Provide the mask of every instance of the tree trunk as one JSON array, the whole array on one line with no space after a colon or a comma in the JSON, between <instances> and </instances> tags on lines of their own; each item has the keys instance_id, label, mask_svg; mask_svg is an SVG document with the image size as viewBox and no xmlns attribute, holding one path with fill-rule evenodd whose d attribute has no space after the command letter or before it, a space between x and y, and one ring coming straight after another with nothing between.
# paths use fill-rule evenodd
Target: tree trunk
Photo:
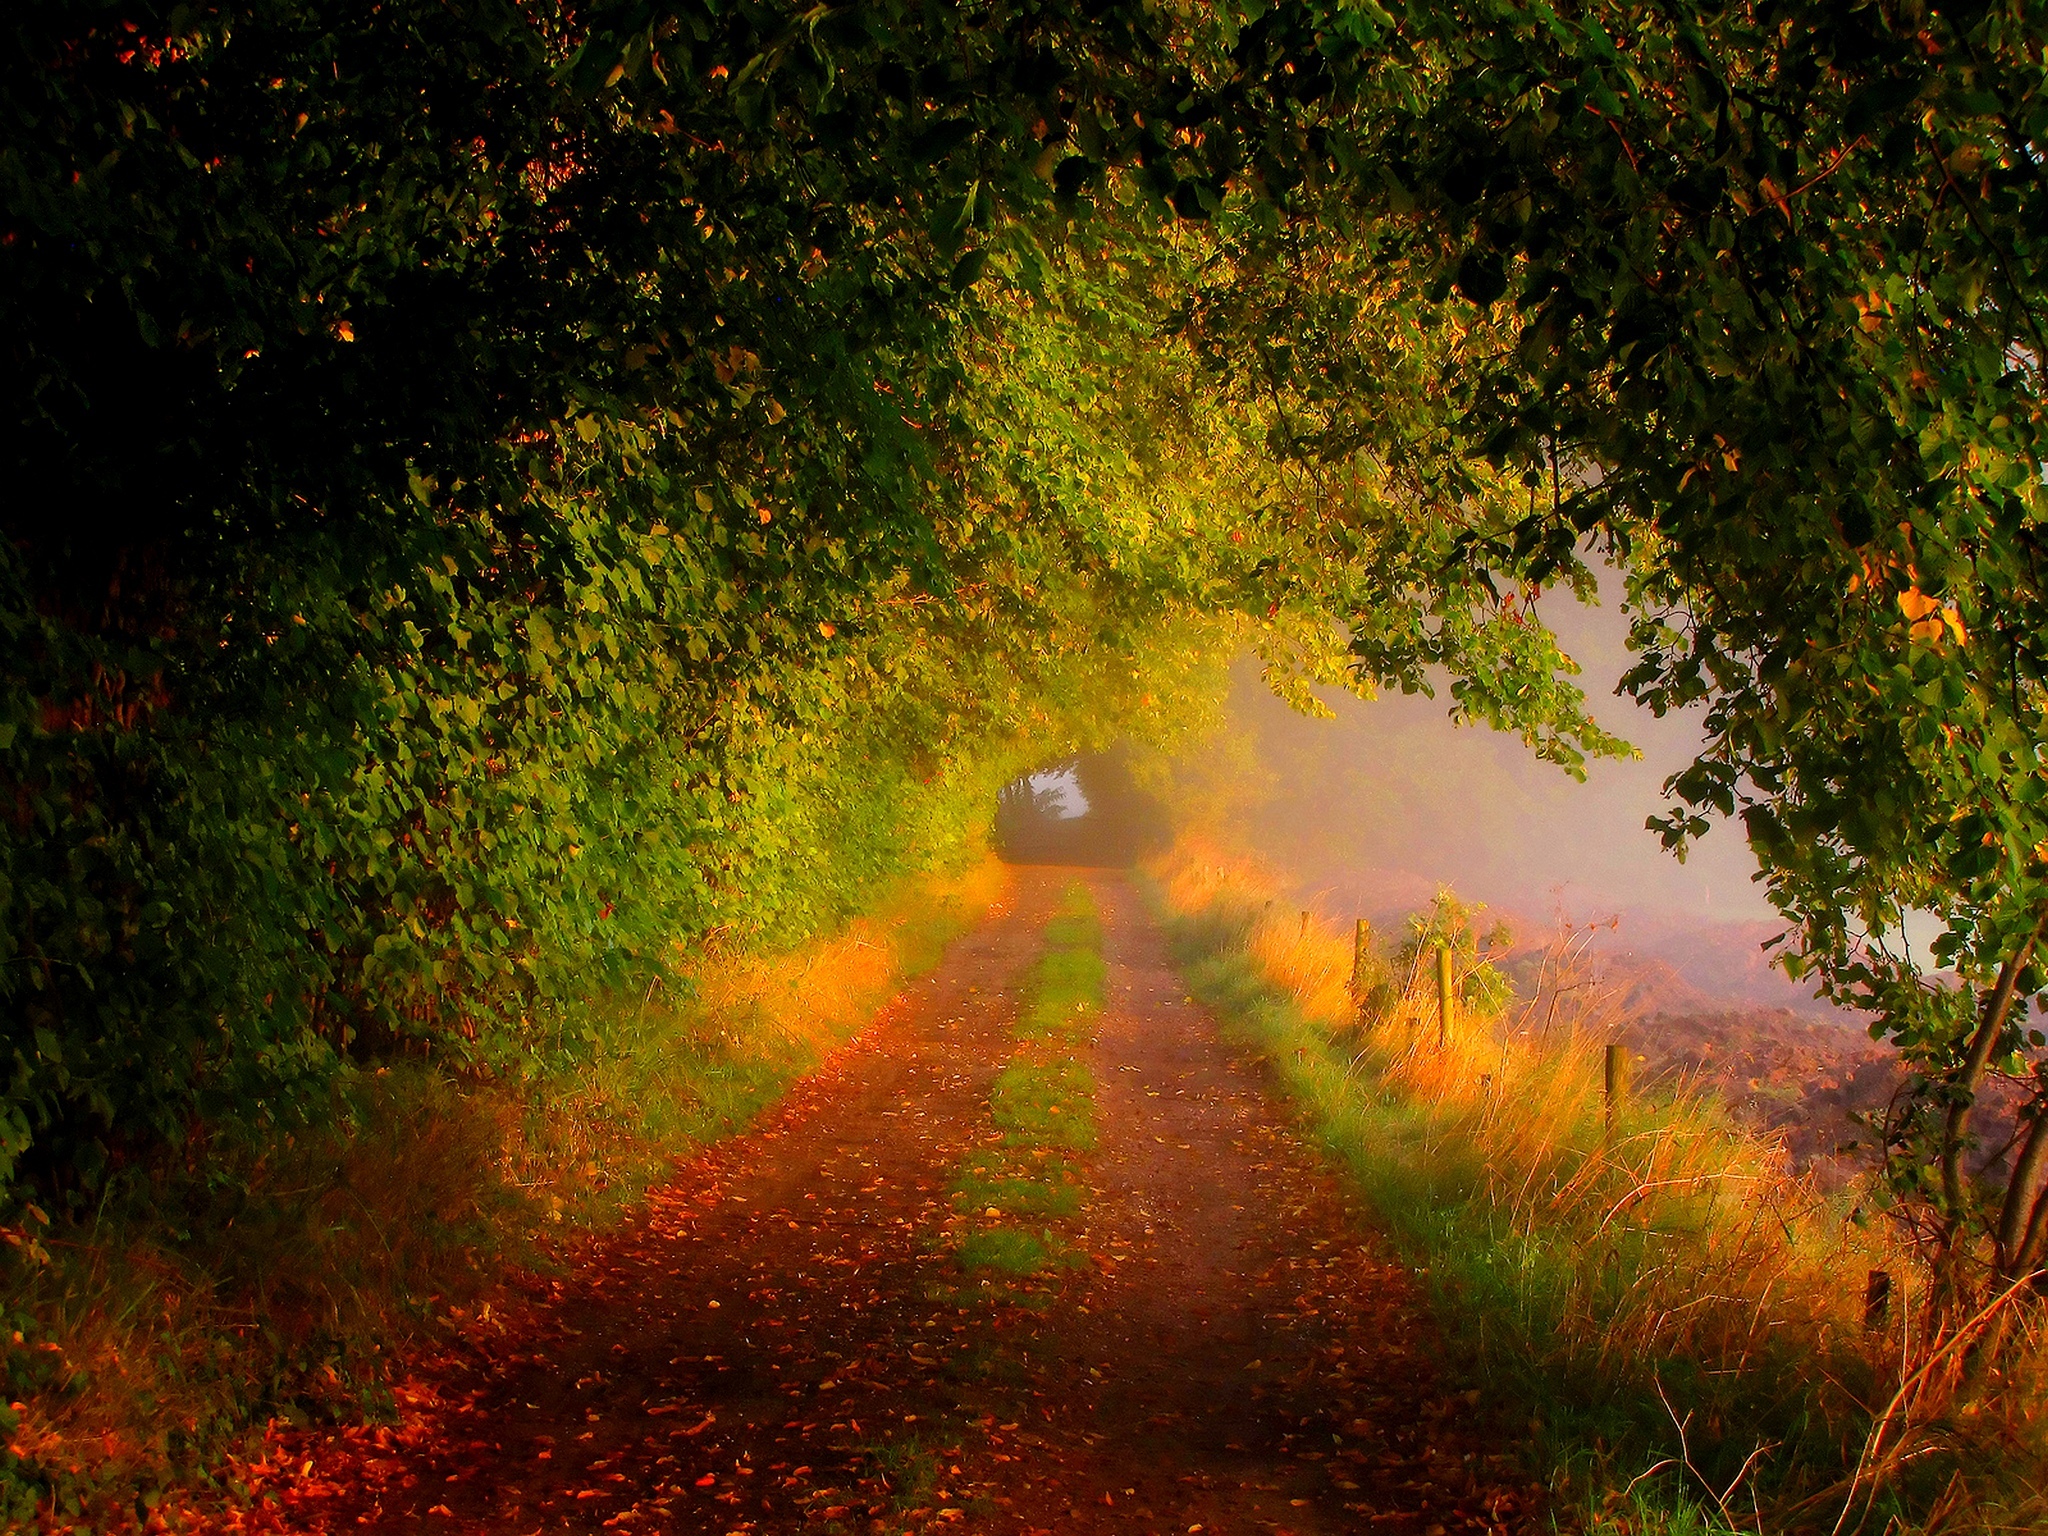
<instances>
[{"instance_id":1,"label":"tree trunk","mask_svg":"<svg viewBox=\"0 0 2048 1536\"><path fill-rule=\"evenodd\" d=\"M2044 907L2029 935L2002 965L1996 984L1985 997L1983 1015L1955 1084L1960 1094L1946 1116L1940 1167L1947 1204L1945 1246L1937 1276L1937 1306L1952 1308L1965 1297L1961 1269L1967 1246L1968 1212L1963 1202L1965 1135L1974 1098L2015 1001L2018 981L2048 925L2048 907ZM2006 1190L1994 1236L1994 1273L2005 1286L2039 1266L2041 1248L2048 1243L2048 1201L2042 1194L2043 1177L2048 1175L2048 1105L2044 1105L2029 1129ZM2002 1308L1964 1353L1963 1389L1967 1395L1977 1392L2002 1353L2010 1325L2010 1308Z\"/></svg>"},{"instance_id":2,"label":"tree trunk","mask_svg":"<svg viewBox=\"0 0 2048 1536\"><path fill-rule=\"evenodd\" d=\"M1949 1081L1954 1097L1945 1116L1939 1162L1944 1197L1943 1248L1936 1265L1937 1308L1952 1309L1966 1298L1962 1270L1968 1243L1969 1212L1967 1203L1965 1159L1969 1121L1974 1100L2015 1002L2018 982L2048 924L2048 907L2042 908L2031 931L2005 961L1991 990L1984 994L1980 1022L1972 1036L1962 1067ZM2032 1211L2011 1219L2017 1232ZM2014 1203L2015 1190L2008 1188L2007 1205ZM2048 1151L2034 1154L2036 1165ZM2021 1161L2034 1151L2031 1142ZM2038 1165L2029 1177L2039 1178ZM2014 1184L2020 1183L2016 1168Z\"/></svg>"},{"instance_id":3,"label":"tree trunk","mask_svg":"<svg viewBox=\"0 0 2048 1536\"><path fill-rule=\"evenodd\" d=\"M2048 1221L2044 1221L2044 1183L2048 1183L2048 1100L2037 1094L2033 1107L2035 1113L2007 1189L1996 1237L1996 1254L2000 1277L2010 1282L2039 1265L2038 1240L2048 1239Z\"/></svg>"}]
</instances>

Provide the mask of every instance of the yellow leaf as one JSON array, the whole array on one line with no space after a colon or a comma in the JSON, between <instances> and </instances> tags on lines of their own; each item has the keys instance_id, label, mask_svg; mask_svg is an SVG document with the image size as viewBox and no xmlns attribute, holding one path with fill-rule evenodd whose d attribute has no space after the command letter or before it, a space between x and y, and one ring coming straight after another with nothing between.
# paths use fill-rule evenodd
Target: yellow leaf
<instances>
[{"instance_id":1,"label":"yellow leaf","mask_svg":"<svg viewBox=\"0 0 2048 1536\"><path fill-rule=\"evenodd\" d=\"M1902 611L1909 620L1920 621L1940 606L1937 600L1913 587L1898 594L1898 603Z\"/></svg>"}]
</instances>

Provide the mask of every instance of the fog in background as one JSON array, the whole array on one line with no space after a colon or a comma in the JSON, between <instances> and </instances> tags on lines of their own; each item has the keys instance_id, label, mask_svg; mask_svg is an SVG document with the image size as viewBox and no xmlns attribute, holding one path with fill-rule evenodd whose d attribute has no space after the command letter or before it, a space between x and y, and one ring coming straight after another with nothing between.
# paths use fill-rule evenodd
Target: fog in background
<instances>
[{"instance_id":1,"label":"fog in background","mask_svg":"<svg viewBox=\"0 0 2048 1536\"><path fill-rule=\"evenodd\" d=\"M1760 945L1783 928L1765 899L1739 822L1718 822L1680 864L1643 823L1663 808L1662 781L1691 761L1700 738L1698 713L1659 719L1612 691L1629 664L1625 618L1614 600L1589 609L1560 592L1545 600L1540 613L1584 672L1580 680L1596 720L1642 749L1639 761L1592 760L1583 783L1536 757L1516 736L1450 723L1448 689L1433 698L1390 694L1368 703L1336 690L1318 690L1335 719L1303 717L1272 695L1249 660L1233 671L1223 755L1210 773L1240 787L1217 821L1291 879L1302 902L1338 919L1361 915L1383 923L1425 906L1442 885L1510 920L1521 947L1542 942L1558 923L1619 919L1598 943L1629 981L1633 1012L1767 1004L1825 1016L1832 1012L1768 963Z\"/></svg>"},{"instance_id":2,"label":"fog in background","mask_svg":"<svg viewBox=\"0 0 2048 1536\"><path fill-rule=\"evenodd\" d=\"M1074 768L1069 766L1028 774L1026 781L1032 793L1050 797L1050 809L1060 819L1072 819L1087 815L1091 807Z\"/></svg>"}]
</instances>

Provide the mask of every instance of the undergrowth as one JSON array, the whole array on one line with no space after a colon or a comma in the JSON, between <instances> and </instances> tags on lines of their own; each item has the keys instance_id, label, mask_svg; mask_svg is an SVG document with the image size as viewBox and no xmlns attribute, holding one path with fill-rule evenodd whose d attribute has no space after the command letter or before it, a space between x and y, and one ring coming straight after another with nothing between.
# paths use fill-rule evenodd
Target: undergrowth
<instances>
[{"instance_id":1,"label":"undergrowth","mask_svg":"<svg viewBox=\"0 0 2048 1536\"><path fill-rule=\"evenodd\" d=\"M612 1224L691 1151L746 1124L864 1023L907 977L927 969L999 896L1007 877L992 859L956 877L911 884L835 936L777 956L708 949L688 965L689 994L599 998L586 1011L586 1049L558 1070L521 1083L462 1081L421 1060L365 1068L342 1083L329 1128L279 1136L214 1134L115 1185L89 1217L51 1224L5 1257L9 1443L0 1456L0 1521L95 1524L148 1511L173 1484L200 1481L270 1419L345 1418L386 1409L385 1368L395 1352L489 1310L492 1285L512 1267L552 1268L577 1237Z\"/></svg>"},{"instance_id":2,"label":"undergrowth","mask_svg":"<svg viewBox=\"0 0 2048 1536\"><path fill-rule=\"evenodd\" d=\"M1180 849L1153 868L1171 942L1189 986L1237 1038L1257 1048L1335 1160L1348 1171L1427 1286L1446 1334L1465 1362L1527 1411L1529 1445L1571 1522L1587 1529L1678 1536L1725 1531L1909 1532L2038 1530L2048 1517L2038 1382L1998 1403L1923 1400L1910 1424L1884 1412L1925 1376L1932 1351L1913 1331L1926 1288L1907 1249L1790 1168L1776 1143L1735 1123L1718 1102L1680 1087L1626 1096L1608 1121L1603 1058L1613 1025L1583 985L1465 1015L1440 1039L1435 977L1411 950L1367 953L1354 997L1352 936L1272 908L1273 881L1208 849ZM1889 1330L1865 1332L1862 1293L1874 1268L1902 1281ZM1460 976L1485 963L1468 953Z\"/></svg>"}]
</instances>

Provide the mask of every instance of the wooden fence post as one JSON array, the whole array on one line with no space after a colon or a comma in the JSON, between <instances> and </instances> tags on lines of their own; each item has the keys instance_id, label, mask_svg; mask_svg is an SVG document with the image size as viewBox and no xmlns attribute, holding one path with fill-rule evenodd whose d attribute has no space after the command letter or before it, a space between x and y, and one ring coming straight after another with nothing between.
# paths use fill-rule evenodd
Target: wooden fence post
<instances>
[{"instance_id":1,"label":"wooden fence post","mask_svg":"<svg viewBox=\"0 0 2048 1536\"><path fill-rule=\"evenodd\" d=\"M1355 921L1353 952L1348 988L1348 995L1353 1005L1355 1026L1362 1029L1367 1025L1368 991L1367 979L1371 956L1371 929L1367 919L1360 918Z\"/></svg>"},{"instance_id":2,"label":"wooden fence post","mask_svg":"<svg viewBox=\"0 0 2048 1536\"><path fill-rule=\"evenodd\" d=\"M1454 960L1450 945L1439 945L1437 952L1437 985L1439 1009L1439 1048L1446 1049L1455 1027L1455 991Z\"/></svg>"},{"instance_id":3,"label":"wooden fence post","mask_svg":"<svg viewBox=\"0 0 2048 1536\"><path fill-rule=\"evenodd\" d=\"M1626 1047L1618 1043L1611 1043L1606 1046L1605 1061L1605 1125L1609 1136L1613 1134L1619 1109L1628 1091L1629 1057Z\"/></svg>"}]
</instances>

